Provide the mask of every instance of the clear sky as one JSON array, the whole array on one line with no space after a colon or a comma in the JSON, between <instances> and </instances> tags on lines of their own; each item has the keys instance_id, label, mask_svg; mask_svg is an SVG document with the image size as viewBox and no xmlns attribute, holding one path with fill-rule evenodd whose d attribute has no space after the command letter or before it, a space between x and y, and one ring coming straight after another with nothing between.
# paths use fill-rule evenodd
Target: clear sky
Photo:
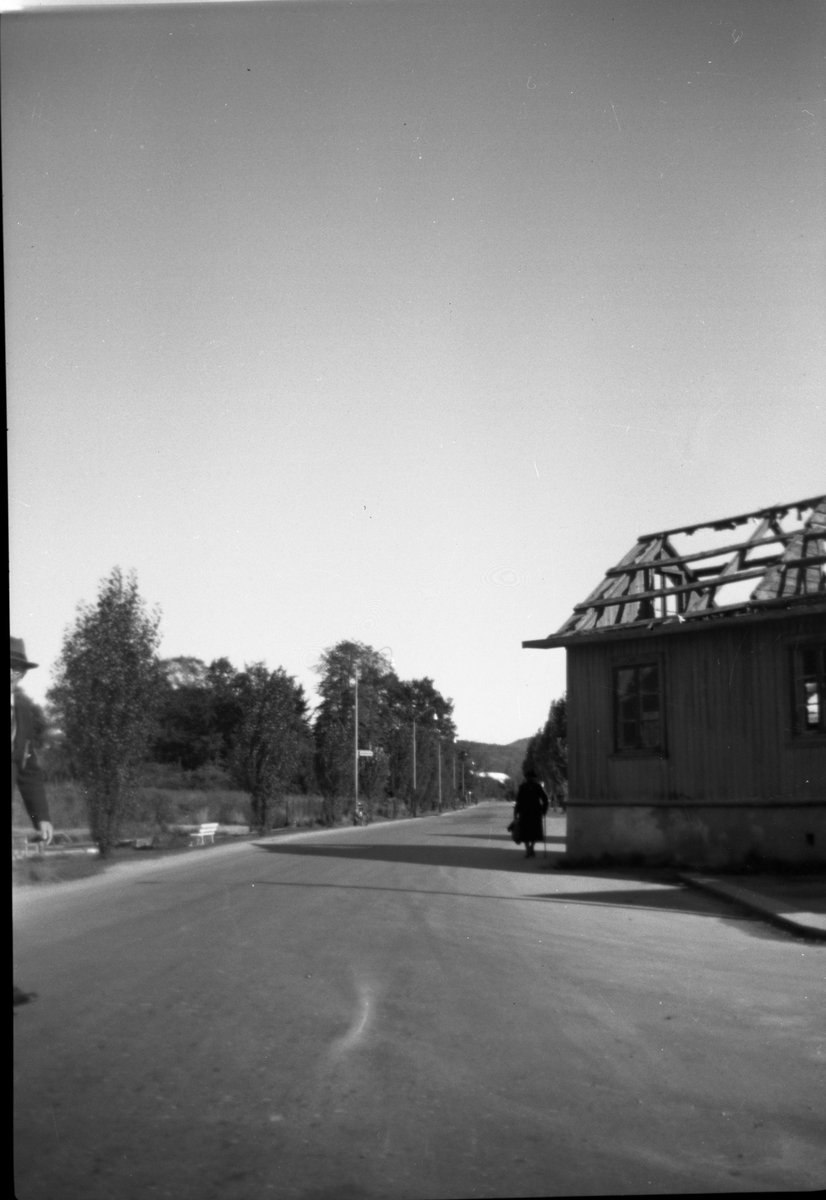
<instances>
[{"instance_id":1,"label":"clear sky","mask_svg":"<svg viewBox=\"0 0 826 1200\"><path fill-rule=\"evenodd\" d=\"M2 19L2 129L11 536L11 628L42 667L25 681L29 695L42 700L65 628L114 565L136 569L143 597L162 608L162 653L282 665L311 691L319 652L343 637L390 649L401 677L429 676L454 703L460 737L505 743L533 733L565 685L564 651L522 651L520 642L553 632L642 533L826 492L826 286L823 56L826 8L819 0L524 0L340 3L69 9L6 14Z\"/></svg>"}]
</instances>

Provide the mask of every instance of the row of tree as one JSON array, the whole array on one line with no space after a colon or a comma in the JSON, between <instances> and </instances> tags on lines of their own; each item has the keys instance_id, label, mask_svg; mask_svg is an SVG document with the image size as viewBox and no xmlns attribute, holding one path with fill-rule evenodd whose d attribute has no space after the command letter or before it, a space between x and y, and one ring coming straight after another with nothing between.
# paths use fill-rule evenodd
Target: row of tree
<instances>
[{"instance_id":1,"label":"row of tree","mask_svg":"<svg viewBox=\"0 0 826 1200\"><path fill-rule=\"evenodd\" d=\"M567 806L568 786L567 700L564 696L551 702L548 719L529 742L523 765L523 772L533 769L544 784L552 800L564 810Z\"/></svg>"},{"instance_id":2,"label":"row of tree","mask_svg":"<svg viewBox=\"0 0 826 1200\"><path fill-rule=\"evenodd\" d=\"M398 802L414 814L456 801L457 763L452 701L442 696L430 678L400 680L386 655L357 641L343 641L323 652L318 663L320 705L312 716L302 686L282 669L255 662L238 671L225 657L208 664L194 658L159 659L160 612L148 610L139 593L136 576L116 569L102 583L96 603L82 605L65 636L48 702L47 722L53 732L53 759L62 757L69 774L84 786L93 837L104 855L116 840L118 827L148 761L173 764L190 773L207 767L223 773L251 796L252 825L261 833L271 826L275 800L288 791L321 792L326 820L332 822L359 798L369 815L381 801L394 813ZM460 762L459 780L467 779Z\"/></svg>"}]
</instances>

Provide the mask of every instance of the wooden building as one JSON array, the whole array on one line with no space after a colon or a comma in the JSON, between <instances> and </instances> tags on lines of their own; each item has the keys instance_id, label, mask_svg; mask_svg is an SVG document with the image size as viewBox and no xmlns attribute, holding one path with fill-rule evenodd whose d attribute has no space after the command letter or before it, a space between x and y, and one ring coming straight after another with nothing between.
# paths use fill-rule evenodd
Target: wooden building
<instances>
[{"instance_id":1,"label":"wooden building","mask_svg":"<svg viewBox=\"0 0 826 1200\"><path fill-rule=\"evenodd\" d=\"M826 497L822 496L714 522L644 535L553 636L523 643L524 648L567 649L569 767L568 858L583 862L608 859L719 868L764 864L826 865Z\"/></svg>"}]
</instances>

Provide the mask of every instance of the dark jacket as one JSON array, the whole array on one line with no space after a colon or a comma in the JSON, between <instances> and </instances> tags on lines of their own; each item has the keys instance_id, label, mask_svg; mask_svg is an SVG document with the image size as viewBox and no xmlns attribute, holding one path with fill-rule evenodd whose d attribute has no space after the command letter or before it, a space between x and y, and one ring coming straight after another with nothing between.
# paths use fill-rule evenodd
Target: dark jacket
<instances>
[{"instance_id":1,"label":"dark jacket","mask_svg":"<svg viewBox=\"0 0 826 1200\"><path fill-rule=\"evenodd\" d=\"M49 821L50 817L43 776L34 749L34 715L31 704L25 696L15 691L14 698L14 737L12 747L12 796L16 785L21 793L26 809L34 825L38 827L40 821Z\"/></svg>"},{"instance_id":2,"label":"dark jacket","mask_svg":"<svg viewBox=\"0 0 826 1200\"><path fill-rule=\"evenodd\" d=\"M543 840L543 826L542 819L549 807L549 799L544 789L537 779L527 779L521 784L517 793L515 808L515 815L519 820L521 842L534 843Z\"/></svg>"}]
</instances>

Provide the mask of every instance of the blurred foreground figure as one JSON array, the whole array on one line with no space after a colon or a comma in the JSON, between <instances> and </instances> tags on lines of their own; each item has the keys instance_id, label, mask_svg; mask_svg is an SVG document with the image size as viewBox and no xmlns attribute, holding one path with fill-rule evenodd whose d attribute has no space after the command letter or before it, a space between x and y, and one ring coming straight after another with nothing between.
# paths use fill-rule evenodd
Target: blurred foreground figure
<instances>
[{"instance_id":1,"label":"blurred foreground figure","mask_svg":"<svg viewBox=\"0 0 826 1200\"><path fill-rule=\"evenodd\" d=\"M12 784L12 798L17 785L30 818L44 844L52 842L53 834L43 777L34 750L34 714L29 700L16 689L28 670L38 665L28 661L23 640L10 637L10 685ZM34 998L36 994L23 991L13 984L13 1008Z\"/></svg>"},{"instance_id":2,"label":"blurred foreground figure","mask_svg":"<svg viewBox=\"0 0 826 1200\"><path fill-rule=\"evenodd\" d=\"M27 660L23 639L10 637L11 736L12 766L12 796L16 784L21 794L28 814L44 843L49 844L53 837L53 827L51 823L43 776L34 751L34 715L30 701L18 691L18 687L28 670L38 665Z\"/></svg>"}]
</instances>

